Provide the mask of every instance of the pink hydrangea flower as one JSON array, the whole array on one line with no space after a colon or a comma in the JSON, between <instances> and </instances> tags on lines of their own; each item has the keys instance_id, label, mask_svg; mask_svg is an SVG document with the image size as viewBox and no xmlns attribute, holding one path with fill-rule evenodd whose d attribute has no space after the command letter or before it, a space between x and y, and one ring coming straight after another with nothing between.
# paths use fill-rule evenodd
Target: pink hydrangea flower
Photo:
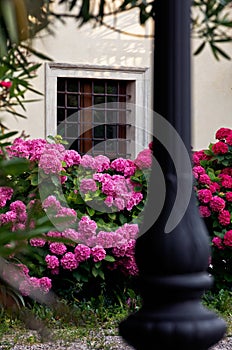
<instances>
[{"instance_id":1,"label":"pink hydrangea flower","mask_svg":"<svg viewBox=\"0 0 232 350\"><path fill-rule=\"evenodd\" d=\"M13 157L24 158L28 159L30 155L29 146L28 141L26 141L21 138L16 138L13 142L11 146L7 147L7 151L10 158Z\"/></svg>"},{"instance_id":2,"label":"pink hydrangea flower","mask_svg":"<svg viewBox=\"0 0 232 350\"><path fill-rule=\"evenodd\" d=\"M229 211L227 210L222 210L219 214L218 216L219 222L222 226L226 226L230 224L231 220L231 216Z\"/></svg>"},{"instance_id":3,"label":"pink hydrangea flower","mask_svg":"<svg viewBox=\"0 0 232 350\"><path fill-rule=\"evenodd\" d=\"M51 195L49 196L43 201L42 206L45 209L49 208L53 208L56 212L57 211L60 209L61 205L59 201L57 200L55 196Z\"/></svg>"},{"instance_id":4,"label":"pink hydrangea flower","mask_svg":"<svg viewBox=\"0 0 232 350\"><path fill-rule=\"evenodd\" d=\"M32 140L28 140L28 144L29 156L31 161L38 161L43 153L44 153L45 147L47 143L47 141L43 139L36 139Z\"/></svg>"},{"instance_id":5,"label":"pink hydrangea flower","mask_svg":"<svg viewBox=\"0 0 232 350\"><path fill-rule=\"evenodd\" d=\"M93 261L96 262L100 261L104 259L106 255L106 251L105 250L102 246L97 245L91 249L91 254L93 258Z\"/></svg>"},{"instance_id":6,"label":"pink hydrangea flower","mask_svg":"<svg viewBox=\"0 0 232 350\"><path fill-rule=\"evenodd\" d=\"M10 204L10 210L12 210L16 212L17 213L21 213L26 211L26 206L22 201L18 200L15 201Z\"/></svg>"},{"instance_id":7,"label":"pink hydrangea flower","mask_svg":"<svg viewBox=\"0 0 232 350\"><path fill-rule=\"evenodd\" d=\"M206 174L205 173L205 169L201 166L194 166L193 169L193 174L196 179L198 179L200 175Z\"/></svg>"},{"instance_id":8,"label":"pink hydrangea flower","mask_svg":"<svg viewBox=\"0 0 232 350\"><path fill-rule=\"evenodd\" d=\"M5 206L7 201L10 200L13 194L13 189L9 187L0 187L0 208L4 207Z\"/></svg>"},{"instance_id":9,"label":"pink hydrangea flower","mask_svg":"<svg viewBox=\"0 0 232 350\"><path fill-rule=\"evenodd\" d=\"M95 221L90 219L86 216L83 216L79 222L78 227L79 232L85 235L86 238L90 238L90 237L95 235L96 233L97 225Z\"/></svg>"},{"instance_id":10,"label":"pink hydrangea flower","mask_svg":"<svg viewBox=\"0 0 232 350\"><path fill-rule=\"evenodd\" d=\"M44 152L41 156L39 162L39 168L43 170L45 174L59 174L62 169L62 161L64 156L65 148L60 144L47 144L44 150Z\"/></svg>"},{"instance_id":11,"label":"pink hydrangea flower","mask_svg":"<svg viewBox=\"0 0 232 350\"><path fill-rule=\"evenodd\" d=\"M20 282L19 286L19 290L22 295L25 296L29 296L31 292L32 288L32 286L29 280L30 279L24 279L24 280Z\"/></svg>"},{"instance_id":12,"label":"pink hydrangea flower","mask_svg":"<svg viewBox=\"0 0 232 350\"><path fill-rule=\"evenodd\" d=\"M118 158L112 161L110 167L114 170L118 172L120 172L124 173L125 168L127 168L129 164L128 163L127 159L125 159L121 157L119 158Z\"/></svg>"},{"instance_id":13,"label":"pink hydrangea flower","mask_svg":"<svg viewBox=\"0 0 232 350\"><path fill-rule=\"evenodd\" d=\"M99 232L96 238L96 245L101 246L106 249L109 248L113 247L114 243L114 236L113 232L111 232L99 231Z\"/></svg>"},{"instance_id":14,"label":"pink hydrangea flower","mask_svg":"<svg viewBox=\"0 0 232 350\"><path fill-rule=\"evenodd\" d=\"M49 231L47 234L48 237L52 237L57 238L61 237L62 233L61 235L61 232L57 231Z\"/></svg>"},{"instance_id":15,"label":"pink hydrangea flower","mask_svg":"<svg viewBox=\"0 0 232 350\"><path fill-rule=\"evenodd\" d=\"M70 271L75 269L77 268L79 264L76 259L75 254L72 253L72 252L69 252L65 253L65 254L60 261L63 268L64 269L70 270Z\"/></svg>"},{"instance_id":16,"label":"pink hydrangea flower","mask_svg":"<svg viewBox=\"0 0 232 350\"><path fill-rule=\"evenodd\" d=\"M146 168L150 168L152 164L152 153L150 149L145 149L140 152L139 153L134 162L138 168L142 169Z\"/></svg>"},{"instance_id":17,"label":"pink hydrangea flower","mask_svg":"<svg viewBox=\"0 0 232 350\"><path fill-rule=\"evenodd\" d=\"M109 195L105 198L104 203L109 207L111 207L113 204L113 196L109 196Z\"/></svg>"},{"instance_id":18,"label":"pink hydrangea flower","mask_svg":"<svg viewBox=\"0 0 232 350\"><path fill-rule=\"evenodd\" d=\"M66 150L64 154L64 158L63 159L66 164L67 167L70 167L74 165L79 165L81 161L81 157L79 153L77 151L73 150Z\"/></svg>"},{"instance_id":19,"label":"pink hydrangea flower","mask_svg":"<svg viewBox=\"0 0 232 350\"><path fill-rule=\"evenodd\" d=\"M89 257L90 259L91 253L91 249L87 246L83 244L79 244L75 247L74 251L77 262L79 263L88 259Z\"/></svg>"},{"instance_id":20,"label":"pink hydrangea flower","mask_svg":"<svg viewBox=\"0 0 232 350\"><path fill-rule=\"evenodd\" d=\"M73 241L74 242L78 242L80 240L80 236L79 232L78 232L74 229L68 229L70 228L66 229L62 232L62 236Z\"/></svg>"},{"instance_id":21,"label":"pink hydrangea flower","mask_svg":"<svg viewBox=\"0 0 232 350\"><path fill-rule=\"evenodd\" d=\"M0 225L2 224L6 224L11 222L15 222L17 218L17 215L15 211L9 211L3 214L0 214Z\"/></svg>"},{"instance_id":22,"label":"pink hydrangea flower","mask_svg":"<svg viewBox=\"0 0 232 350\"><path fill-rule=\"evenodd\" d=\"M134 257L132 256L130 257L124 257L121 263L122 265L122 271L125 275L136 276L138 275L139 271Z\"/></svg>"},{"instance_id":23,"label":"pink hydrangea flower","mask_svg":"<svg viewBox=\"0 0 232 350\"><path fill-rule=\"evenodd\" d=\"M58 257L57 257L53 255L48 255L50 254L46 255L45 260L46 264L47 262L47 267L50 269L54 269L58 267L59 265L59 261Z\"/></svg>"},{"instance_id":24,"label":"pink hydrangea flower","mask_svg":"<svg viewBox=\"0 0 232 350\"><path fill-rule=\"evenodd\" d=\"M214 154L226 154L228 151L228 147L224 142L220 141L216 143L212 146L212 152L213 150Z\"/></svg>"},{"instance_id":25,"label":"pink hydrangea flower","mask_svg":"<svg viewBox=\"0 0 232 350\"><path fill-rule=\"evenodd\" d=\"M209 156L206 155L204 150L200 150L202 151L198 151L194 152L193 157L193 161L195 165L200 166L200 162L201 160L205 160L209 159Z\"/></svg>"},{"instance_id":26,"label":"pink hydrangea flower","mask_svg":"<svg viewBox=\"0 0 232 350\"><path fill-rule=\"evenodd\" d=\"M49 251L50 249L51 253L58 255L63 255L67 250L67 248L65 244L61 242L51 242L49 246Z\"/></svg>"},{"instance_id":27,"label":"pink hydrangea flower","mask_svg":"<svg viewBox=\"0 0 232 350\"><path fill-rule=\"evenodd\" d=\"M46 240L41 238L32 238L31 240L30 238L30 242L29 240L31 246L38 247L44 247L45 243L46 245Z\"/></svg>"},{"instance_id":28,"label":"pink hydrangea flower","mask_svg":"<svg viewBox=\"0 0 232 350\"><path fill-rule=\"evenodd\" d=\"M92 179L82 179L80 185L80 191L84 193L87 193L88 191L95 192L97 190L97 186L95 181Z\"/></svg>"},{"instance_id":29,"label":"pink hydrangea flower","mask_svg":"<svg viewBox=\"0 0 232 350\"><path fill-rule=\"evenodd\" d=\"M224 236L224 242L223 242L225 246L227 246L232 247L232 230L230 230L226 232Z\"/></svg>"},{"instance_id":30,"label":"pink hydrangea flower","mask_svg":"<svg viewBox=\"0 0 232 350\"><path fill-rule=\"evenodd\" d=\"M85 168L95 169L95 159L91 156L87 154L85 154L80 161L80 165Z\"/></svg>"},{"instance_id":31,"label":"pink hydrangea flower","mask_svg":"<svg viewBox=\"0 0 232 350\"><path fill-rule=\"evenodd\" d=\"M210 206L213 211L219 212L225 208L225 201L221 198L219 196L215 196L211 199L210 204Z\"/></svg>"},{"instance_id":32,"label":"pink hydrangea flower","mask_svg":"<svg viewBox=\"0 0 232 350\"><path fill-rule=\"evenodd\" d=\"M97 172L102 172L109 169L110 165L110 159L107 157L103 155L99 155L94 158L94 164L95 164L94 167L96 171L97 169Z\"/></svg>"},{"instance_id":33,"label":"pink hydrangea flower","mask_svg":"<svg viewBox=\"0 0 232 350\"><path fill-rule=\"evenodd\" d=\"M42 277L41 279L40 277L39 283L41 291L45 293L48 293L52 287L52 282L50 278L46 277Z\"/></svg>"},{"instance_id":34,"label":"pink hydrangea flower","mask_svg":"<svg viewBox=\"0 0 232 350\"><path fill-rule=\"evenodd\" d=\"M209 217L211 216L211 212L209 208L206 206L199 206L199 212L201 217Z\"/></svg>"}]
</instances>

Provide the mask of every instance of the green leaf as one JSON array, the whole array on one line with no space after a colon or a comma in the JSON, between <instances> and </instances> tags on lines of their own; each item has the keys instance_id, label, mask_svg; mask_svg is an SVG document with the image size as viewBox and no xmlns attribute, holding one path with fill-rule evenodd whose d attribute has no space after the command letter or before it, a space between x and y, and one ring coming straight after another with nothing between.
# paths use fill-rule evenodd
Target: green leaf
<instances>
[{"instance_id":1,"label":"green leaf","mask_svg":"<svg viewBox=\"0 0 232 350\"><path fill-rule=\"evenodd\" d=\"M95 214L95 210L92 208L87 206L86 209L88 213L90 216L90 217L94 215Z\"/></svg>"},{"instance_id":2,"label":"green leaf","mask_svg":"<svg viewBox=\"0 0 232 350\"><path fill-rule=\"evenodd\" d=\"M112 256L108 255L106 255L104 259L106 261L110 262L114 262L115 260L116 259Z\"/></svg>"},{"instance_id":3,"label":"green leaf","mask_svg":"<svg viewBox=\"0 0 232 350\"><path fill-rule=\"evenodd\" d=\"M205 40L197 49L194 53L194 55L198 55L204 48L206 43Z\"/></svg>"},{"instance_id":4,"label":"green leaf","mask_svg":"<svg viewBox=\"0 0 232 350\"><path fill-rule=\"evenodd\" d=\"M42 59L44 60L53 61L53 59L43 53L39 52L31 47L32 46L26 46L28 45L21 44L20 46L25 49L27 50L37 57Z\"/></svg>"},{"instance_id":5,"label":"green leaf","mask_svg":"<svg viewBox=\"0 0 232 350\"><path fill-rule=\"evenodd\" d=\"M30 163L27 159L19 158L13 158L9 160L4 160L0 162L1 167L0 172L6 175L19 175L23 173L24 172L29 171L29 167Z\"/></svg>"},{"instance_id":6,"label":"green leaf","mask_svg":"<svg viewBox=\"0 0 232 350\"><path fill-rule=\"evenodd\" d=\"M119 220L121 224L125 224L127 222L127 218L121 213L119 215Z\"/></svg>"},{"instance_id":7,"label":"green leaf","mask_svg":"<svg viewBox=\"0 0 232 350\"><path fill-rule=\"evenodd\" d=\"M94 266L92 269L92 275L96 278L99 274L98 268L97 270Z\"/></svg>"},{"instance_id":8,"label":"green leaf","mask_svg":"<svg viewBox=\"0 0 232 350\"><path fill-rule=\"evenodd\" d=\"M52 183L56 186L60 186L61 182L60 184L60 180L59 176L53 175L51 177Z\"/></svg>"}]
</instances>

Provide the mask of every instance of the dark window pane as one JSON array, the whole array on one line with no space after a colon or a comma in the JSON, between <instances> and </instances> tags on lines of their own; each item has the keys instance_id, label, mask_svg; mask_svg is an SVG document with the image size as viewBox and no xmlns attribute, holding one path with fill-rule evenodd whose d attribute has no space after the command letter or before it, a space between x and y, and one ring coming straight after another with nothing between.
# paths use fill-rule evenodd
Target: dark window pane
<instances>
[{"instance_id":1,"label":"dark window pane","mask_svg":"<svg viewBox=\"0 0 232 350\"><path fill-rule=\"evenodd\" d=\"M65 109L63 108L58 108L57 111L57 120L58 126L65 118Z\"/></svg>"},{"instance_id":2,"label":"dark window pane","mask_svg":"<svg viewBox=\"0 0 232 350\"><path fill-rule=\"evenodd\" d=\"M67 110L67 117L69 117L73 120L69 120L69 122L72 121L74 121L75 118L77 121L78 116L76 115L78 115L78 111L77 109L69 108ZM73 117L70 117L71 116Z\"/></svg>"},{"instance_id":3,"label":"dark window pane","mask_svg":"<svg viewBox=\"0 0 232 350\"><path fill-rule=\"evenodd\" d=\"M78 92L78 79L67 79L67 91L70 92Z\"/></svg>"},{"instance_id":4,"label":"dark window pane","mask_svg":"<svg viewBox=\"0 0 232 350\"><path fill-rule=\"evenodd\" d=\"M60 91L65 91L65 78L58 78L57 81L57 90Z\"/></svg>"},{"instance_id":5,"label":"dark window pane","mask_svg":"<svg viewBox=\"0 0 232 350\"><path fill-rule=\"evenodd\" d=\"M126 138L126 126L124 125L119 125L118 128L118 138Z\"/></svg>"},{"instance_id":6,"label":"dark window pane","mask_svg":"<svg viewBox=\"0 0 232 350\"><path fill-rule=\"evenodd\" d=\"M105 125L100 125L95 127L94 128L94 138L105 138Z\"/></svg>"},{"instance_id":7,"label":"dark window pane","mask_svg":"<svg viewBox=\"0 0 232 350\"><path fill-rule=\"evenodd\" d=\"M57 99L57 105L59 106L63 106L61 107L65 106L65 94L59 93L58 92Z\"/></svg>"},{"instance_id":8,"label":"dark window pane","mask_svg":"<svg viewBox=\"0 0 232 350\"><path fill-rule=\"evenodd\" d=\"M107 102L109 103L114 102L118 102L118 97L116 96L107 96Z\"/></svg>"},{"instance_id":9,"label":"dark window pane","mask_svg":"<svg viewBox=\"0 0 232 350\"><path fill-rule=\"evenodd\" d=\"M107 125L107 134L106 138L109 139L117 138L117 126L115 125Z\"/></svg>"},{"instance_id":10,"label":"dark window pane","mask_svg":"<svg viewBox=\"0 0 232 350\"><path fill-rule=\"evenodd\" d=\"M126 95L126 84L124 84L120 83L119 88L119 94L122 95Z\"/></svg>"},{"instance_id":11,"label":"dark window pane","mask_svg":"<svg viewBox=\"0 0 232 350\"><path fill-rule=\"evenodd\" d=\"M109 82L107 85L107 94L118 94L118 83L116 82Z\"/></svg>"},{"instance_id":12,"label":"dark window pane","mask_svg":"<svg viewBox=\"0 0 232 350\"><path fill-rule=\"evenodd\" d=\"M105 85L104 81L100 81L102 80L98 81L95 81L94 84L94 93L100 93L104 94L105 92Z\"/></svg>"},{"instance_id":13,"label":"dark window pane","mask_svg":"<svg viewBox=\"0 0 232 350\"><path fill-rule=\"evenodd\" d=\"M94 96L94 106L96 104L100 104L105 103L105 96Z\"/></svg>"},{"instance_id":14,"label":"dark window pane","mask_svg":"<svg viewBox=\"0 0 232 350\"><path fill-rule=\"evenodd\" d=\"M68 95L67 96L67 106L70 107L77 107L78 105L78 97L79 96L70 94Z\"/></svg>"}]
</instances>

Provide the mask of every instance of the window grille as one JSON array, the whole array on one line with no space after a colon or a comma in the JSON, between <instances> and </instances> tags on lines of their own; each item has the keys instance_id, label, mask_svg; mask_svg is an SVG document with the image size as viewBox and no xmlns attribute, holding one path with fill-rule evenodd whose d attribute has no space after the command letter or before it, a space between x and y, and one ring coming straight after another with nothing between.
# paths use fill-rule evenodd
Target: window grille
<instances>
[{"instance_id":1,"label":"window grille","mask_svg":"<svg viewBox=\"0 0 232 350\"><path fill-rule=\"evenodd\" d=\"M57 77L57 125L63 126L61 128L63 138L68 141L70 149L75 149L82 155L88 153L93 155L104 154L111 158L123 157L127 158L131 156L130 147L131 139L134 139L132 128L130 122L131 116L131 112L127 107L127 102L131 101L131 95L128 88L132 82L127 81L73 78L65 78Z\"/></svg>"}]
</instances>

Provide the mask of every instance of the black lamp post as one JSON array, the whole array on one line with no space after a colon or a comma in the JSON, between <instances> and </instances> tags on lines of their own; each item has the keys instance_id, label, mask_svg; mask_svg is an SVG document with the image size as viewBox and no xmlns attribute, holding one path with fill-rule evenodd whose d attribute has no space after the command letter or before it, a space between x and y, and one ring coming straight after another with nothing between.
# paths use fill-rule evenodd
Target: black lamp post
<instances>
[{"instance_id":1,"label":"black lamp post","mask_svg":"<svg viewBox=\"0 0 232 350\"><path fill-rule=\"evenodd\" d=\"M121 336L136 349L147 350L167 350L171 349L186 350L205 350L219 341L224 335L226 328L225 322L214 314L203 307L201 303L201 297L204 291L212 286L212 280L207 271L210 253L208 236L204 225L198 213L195 196L193 192L186 211L181 220L170 233L165 233L165 227L177 194L177 175L173 160L163 145L155 137L153 154L163 170L166 186L166 196L162 211L158 219L148 231L136 240L136 259L140 272L139 285L143 301L143 306L139 311L131 315L119 325L119 329ZM161 115L174 127L181 137L190 155L191 147L190 58L190 0L155 0L155 41L154 64L154 110ZM148 200L148 204L145 210L145 220L153 213ZM182 181L187 181L184 173ZM152 177L156 175L153 167ZM151 192L160 191L158 187ZM167 131L167 139L171 136ZM177 147L174 142L173 148ZM156 126L154 122L154 131Z\"/></svg>"}]
</instances>

